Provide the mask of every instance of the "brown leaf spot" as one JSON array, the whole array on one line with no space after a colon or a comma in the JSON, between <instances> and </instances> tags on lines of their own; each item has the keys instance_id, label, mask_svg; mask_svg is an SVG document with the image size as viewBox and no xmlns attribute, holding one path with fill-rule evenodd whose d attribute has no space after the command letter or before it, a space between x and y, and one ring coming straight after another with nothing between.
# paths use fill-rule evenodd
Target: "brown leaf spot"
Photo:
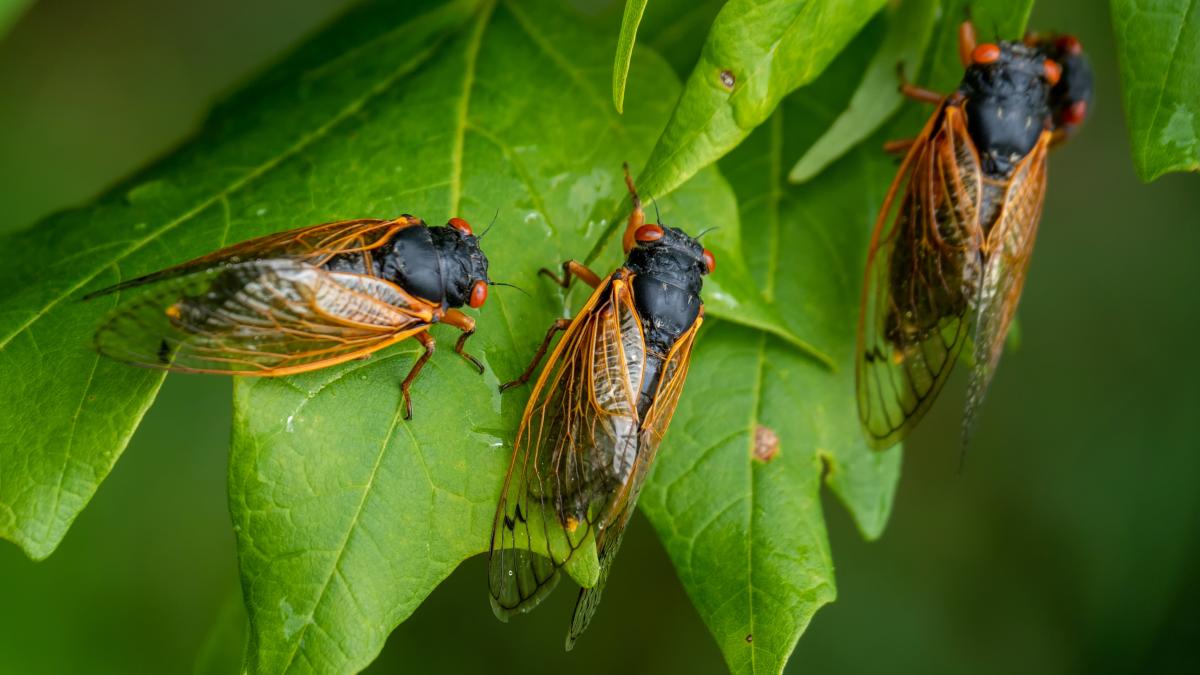
<instances>
[{"instance_id":1,"label":"brown leaf spot","mask_svg":"<svg viewBox=\"0 0 1200 675\"><path fill-rule=\"evenodd\" d=\"M752 643L753 639L753 638L752 634L747 634L744 640L748 643Z\"/></svg>"},{"instance_id":2,"label":"brown leaf spot","mask_svg":"<svg viewBox=\"0 0 1200 675\"><path fill-rule=\"evenodd\" d=\"M754 439L753 458L766 464L775 459L779 452L780 440L776 432L772 429L763 425L758 425L755 431Z\"/></svg>"},{"instance_id":3,"label":"brown leaf spot","mask_svg":"<svg viewBox=\"0 0 1200 675\"><path fill-rule=\"evenodd\" d=\"M736 78L732 71L727 69L721 71L719 76L721 84L728 90L732 91L736 83Z\"/></svg>"}]
</instances>

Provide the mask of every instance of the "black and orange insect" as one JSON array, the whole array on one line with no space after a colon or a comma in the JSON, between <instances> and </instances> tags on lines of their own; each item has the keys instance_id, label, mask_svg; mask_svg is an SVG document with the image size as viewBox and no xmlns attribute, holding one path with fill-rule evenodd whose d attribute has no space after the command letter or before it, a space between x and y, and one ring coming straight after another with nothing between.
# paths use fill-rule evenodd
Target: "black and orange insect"
<instances>
[{"instance_id":1,"label":"black and orange insect","mask_svg":"<svg viewBox=\"0 0 1200 675\"><path fill-rule=\"evenodd\" d=\"M1061 66L1061 77L1058 83L1052 87L1049 98L1055 134L1054 144L1060 143L1070 137L1084 121L1090 112L1094 89L1094 79L1090 63L1080 41L1074 36L1068 35L1031 33L1025 37L1025 44L1035 49Z\"/></svg>"},{"instance_id":2,"label":"black and orange insect","mask_svg":"<svg viewBox=\"0 0 1200 675\"><path fill-rule=\"evenodd\" d=\"M489 587L493 609L500 619L532 609L557 583L560 567L593 537L599 561L599 580L594 587L581 589L566 642L567 650L586 628L598 604L610 568L648 472L677 405L688 370L693 343L703 319L702 281L715 267L713 255L683 231L660 224L646 224L640 201L626 167L626 182L634 204L622 243L627 256L625 264L603 279L577 261L566 261L561 279L545 268L541 271L565 288L577 277L595 289L575 319L554 321L528 368L519 378L503 386L501 391L528 382L557 332L566 331L536 382L523 415L493 525L489 561Z\"/></svg>"},{"instance_id":3,"label":"black and orange insect","mask_svg":"<svg viewBox=\"0 0 1200 675\"><path fill-rule=\"evenodd\" d=\"M428 329L440 321L463 331L454 350L483 373L483 365L463 349L476 321L457 308L482 306L488 295L488 262L468 222L452 217L445 227L429 227L420 219L405 214L393 220L368 219L341 221L277 233L226 247L206 256L91 293L86 299L145 286L145 290L110 313L94 335L95 348L106 356L140 366L176 371L261 376L279 376L304 372L363 357L408 338L415 338L425 349L401 384L407 420L411 418L410 386L436 348Z\"/></svg>"},{"instance_id":4,"label":"black and orange insect","mask_svg":"<svg viewBox=\"0 0 1200 675\"><path fill-rule=\"evenodd\" d=\"M938 106L916 140L889 146L908 150L882 206L870 244L858 326L857 402L862 425L871 444L883 448L896 443L918 423L940 391L966 342L974 343L963 430L964 445L969 438L977 412L1002 354L1005 338L1019 300L1035 240L1046 189L1046 156L1054 134L1049 93L1061 80L1062 66L1036 49L1019 42L976 43L973 25L968 21L961 25L958 50L966 71L956 91L947 97L904 83L901 90L909 96Z\"/></svg>"}]
</instances>

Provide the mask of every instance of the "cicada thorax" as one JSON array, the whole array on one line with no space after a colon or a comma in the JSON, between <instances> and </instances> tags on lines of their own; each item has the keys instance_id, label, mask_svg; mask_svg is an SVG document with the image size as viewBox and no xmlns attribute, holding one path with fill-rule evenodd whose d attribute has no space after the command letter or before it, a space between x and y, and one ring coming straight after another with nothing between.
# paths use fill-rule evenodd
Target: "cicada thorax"
<instances>
[{"instance_id":1,"label":"cicada thorax","mask_svg":"<svg viewBox=\"0 0 1200 675\"><path fill-rule=\"evenodd\" d=\"M984 63L976 62L969 66L957 91L965 115L970 136L980 156L984 173L995 179L1007 178L1017 163L1033 149L1049 121L1049 85L1046 74L1046 58L1035 50L1016 42L1002 42L998 45L999 53L995 60Z\"/></svg>"},{"instance_id":2,"label":"cicada thorax","mask_svg":"<svg viewBox=\"0 0 1200 675\"><path fill-rule=\"evenodd\" d=\"M995 47L994 59L978 58L968 67L956 94L965 118L969 136L978 155L982 179L978 221L985 237L995 223L1003 207L1008 186L1018 166L1035 148L1052 123L1049 99L1052 79L1056 85L1061 77L1061 68L1037 50L1017 42L1002 42L997 45L984 45L980 47Z\"/></svg>"},{"instance_id":3,"label":"cicada thorax","mask_svg":"<svg viewBox=\"0 0 1200 675\"><path fill-rule=\"evenodd\" d=\"M381 246L373 250L342 254L331 258L324 266L328 270L368 274L391 281L413 295L442 308L457 308L470 303L478 282L488 280L488 262L468 226L465 232L462 226L430 228L418 220L416 226L403 229Z\"/></svg>"},{"instance_id":4,"label":"cicada thorax","mask_svg":"<svg viewBox=\"0 0 1200 675\"><path fill-rule=\"evenodd\" d=\"M658 386L664 361L674 345L695 323L703 305L700 295L704 275L709 272L704 262L704 249L698 242L676 228L663 228L663 235L651 246L639 246L631 250L622 273L628 273L647 351L638 402L638 417L644 420Z\"/></svg>"}]
</instances>

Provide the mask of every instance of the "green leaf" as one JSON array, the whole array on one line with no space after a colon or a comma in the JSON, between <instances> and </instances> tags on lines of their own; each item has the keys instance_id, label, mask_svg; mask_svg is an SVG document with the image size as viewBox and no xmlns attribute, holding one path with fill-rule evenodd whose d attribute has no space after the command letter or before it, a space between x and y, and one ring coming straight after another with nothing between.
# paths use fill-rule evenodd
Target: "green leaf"
<instances>
[{"instance_id":1,"label":"green leaf","mask_svg":"<svg viewBox=\"0 0 1200 675\"><path fill-rule=\"evenodd\" d=\"M623 112L626 83L633 51L636 41L638 28L647 4L648 0L626 0L613 67L613 99L615 108L619 112Z\"/></svg>"},{"instance_id":2,"label":"green leaf","mask_svg":"<svg viewBox=\"0 0 1200 675\"><path fill-rule=\"evenodd\" d=\"M1167 173L1179 171L1200 171L1200 0L1111 0L1111 10L1117 45L1124 99L1136 170L1143 181L1150 182Z\"/></svg>"},{"instance_id":3,"label":"green leaf","mask_svg":"<svg viewBox=\"0 0 1200 675\"><path fill-rule=\"evenodd\" d=\"M885 0L731 0L722 8L712 26L704 48L665 131L659 139L640 178L646 192L663 196L735 147L757 126L766 120L785 95L817 77L841 49L881 6Z\"/></svg>"},{"instance_id":4,"label":"green leaf","mask_svg":"<svg viewBox=\"0 0 1200 675\"><path fill-rule=\"evenodd\" d=\"M478 314L479 327L468 348L488 366L482 378L447 347L457 336L455 330L436 326L431 333L442 345L413 388L414 420L401 419L399 386L420 348L405 342L370 359L280 380L239 381L235 389L234 447L230 465L230 497L251 628L248 667L252 672L339 671L361 669L375 657L387 637L462 560L486 550L497 500L527 389L501 396L496 385L521 373L551 321L583 303L587 289L577 287L566 298L536 270L585 253L596 240L605 242L594 268L605 274L622 259L616 239L623 224L611 219L629 203L619 172L621 160L640 161L663 125L679 85L668 66L648 52L631 74L627 110L619 117L606 100L606 67L611 53L594 31L584 31L550 1L485 4L463 29L422 66L305 154L303 185L296 186L292 172L263 177L261 188L278 197L263 208L283 210L302 186L337 184L354 202L375 203L403 189L403 210L433 218L458 213L482 220L498 209L501 218L485 242L493 278L527 288L530 297L499 287ZM658 203L663 220L695 231L712 224L725 225L704 239L721 261L704 294L714 308L755 326L771 314L744 264L733 192L712 168ZM595 583L595 556L576 555L568 572L581 583ZM363 84L362 64L346 65L334 54L340 82ZM554 106L538 105L537 93L562 92ZM485 580L480 579L480 604L486 608Z\"/></svg>"},{"instance_id":5,"label":"green leaf","mask_svg":"<svg viewBox=\"0 0 1200 675\"><path fill-rule=\"evenodd\" d=\"M0 394L0 533L40 560L51 553L111 469L156 394L163 375L100 359L90 348L91 335L101 316L121 300L117 295L82 304L76 301L83 293L208 252L224 244L283 229L344 218L417 212L433 222L457 212L482 222L507 206L499 190L470 192L462 182L463 137L452 132L465 118L462 75L408 98L398 95L478 13L478 0L456 0L422 12L419 7L369 8L353 13L245 91L219 107L198 140L84 209L50 218L30 231L3 238L8 250L23 252L0 272L7 293L0 300L0 370L7 385ZM546 106L543 132L523 145L491 146L486 160L512 163L527 182L541 167L529 163L540 147L571 147L577 133L595 134L583 140L609 143L612 151L601 157L580 156L543 175L521 214L528 213L550 193L564 205L555 225L582 228L545 258L493 256L497 270L531 270L567 255L582 257L596 239L611 241L621 227L608 216L625 204L619 172L621 160L640 161L671 100L661 89L637 90L648 99L628 123L594 111L604 98L563 48L551 64L585 94L578 106L591 112L591 122L577 124L563 112L566 106ZM778 312L764 304L743 265L736 227L715 232L710 245L726 263L714 278L714 310L775 332L803 348L807 342L786 330ZM501 134L537 97L522 75L543 70L544 63L520 63L527 71L502 71L486 83L502 82L514 92L509 106L470 131L480 138ZM709 203L712 212L696 211L676 222L698 229L737 211L730 200L725 206ZM716 175L704 179L720 200L728 198L728 189ZM521 40L549 45L557 28ZM392 131L370 135L362 130L367 119ZM620 253L609 249L603 265L614 265ZM528 230L534 220L509 228ZM498 188L498 176L483 183ZM588 33L589 44L603 41Z\"/></svg>"},{"instance_id":6,"label":"green leaf","mask_svg":"<svg viewBox=\"0 0 1200 675\"><path fill-rule=\"evenodd\" d=\"M22 252L0 271L0 373L5 384L0 394L0 537L11 539L37 560L50 554L111 469L158 390L163 375L102 359L91 348L91 335L101 316L120 300L119 294L84 303L77 301L83 293L214 250L223 244L291 227L353 216L393 216L405 211L404 189L412 184L402 177L416 159L392 155L388 146L343 136L374 102L390 98L394 85L427 60L438 43L473 15L475 1L458 0L412 19L410 9L399 8L386 20L395 30L360 40L374 27L367 21L348 21L344 30L313 42L291 58L293 82L272 76L215 111L205 131L194 143L103 197L94 206L50 218L29 231L4 238L5 250ZM369 194L344 182L356 167L391 187ZM331 144L345 149L344 164L319 171L311 158ZM350 68L363 72L355 81L341 77ZM342 55L337 63L327 61L330 51ZM404 49L388 49L398 40Z\"/></svg>"},{"instance_id":7,"label":"green leaf","mask_svg":"<svg viewBox=\"0 0 1200 675\"><path fill-rule=\"evenodd\" d=\"M887 11L887 32L847 107L822 136L800 157L787 178L794 183L801 183L811 179L857 144L875 132L897 111L904 100L898 89L897 65L902 63L907 73L919 73L940 6L939 0L905 0Z\"/></svg>"}]
</instances>

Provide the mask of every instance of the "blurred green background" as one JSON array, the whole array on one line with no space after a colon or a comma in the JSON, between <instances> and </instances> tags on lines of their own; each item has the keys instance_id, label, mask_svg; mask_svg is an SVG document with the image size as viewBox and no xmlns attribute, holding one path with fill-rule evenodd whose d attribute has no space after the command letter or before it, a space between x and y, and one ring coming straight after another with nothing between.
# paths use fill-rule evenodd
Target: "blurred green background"
<instances>
[{"instance_id":1,"label":"blurred green background","mask_svg":"<svg viewBox=\"0 0 1200 675\"><path fill-rule=\"evenodd\" d=\"M1098 78L1095 113L1077 139L1051 158L1051 187L1031 275L1022 304L1023 345L1004 359L963 474L958 474L959 381L909 443L892 521L880 542L864 543L838 504L827 504L840 599L818 613L787 668L791 673L1068 673L1195 672L1200 631L1200 445L1194 433L1200 407L1200 368L1192 341L1200 324L1200 177L1174 175L1144 186L1134 176L1122 117L1107 7L1096 0L1043 0L1030 25L1076 32L1091 52ZM240 613L234 545L225 503L230 384L218 378L172 377L120 462L55 555L36 565L0 541L0 673L131 673L230 672L237 664ZM252 74L349 3L345 0L209 0L40 0L19 17L0 42L0 232L26 227L53 210L77 205L186 138L213 99ZM687 600L648 524L639 517L631 528L596 622L574 653L560 649L574 593L562 590L526 620L496 623L486 601L482 558L464 564L393 637L371 672L541 672L720 673L721 656Z\"/></svg>"}]
</instances>

